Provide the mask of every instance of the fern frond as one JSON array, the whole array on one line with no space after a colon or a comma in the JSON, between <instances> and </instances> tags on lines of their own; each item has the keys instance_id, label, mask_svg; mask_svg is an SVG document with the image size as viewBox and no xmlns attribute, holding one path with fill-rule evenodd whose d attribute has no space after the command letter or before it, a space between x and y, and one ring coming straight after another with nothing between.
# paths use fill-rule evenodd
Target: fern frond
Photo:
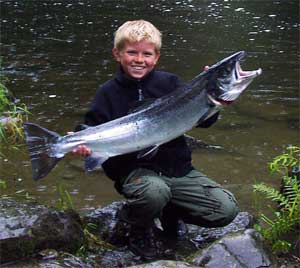
<instances>
[{"instance_id":1,"label":"fern frond","mask_svg":"<svg viewBox=\"0 0 300 268\"><path fill-rule=\"evenodd\" d=\"M287 252L291 249L292 244L290 242L283 240L277 240L277 242L276 240L272 246L272 250L275 251L282 251L286 253Z\"/></svg>"},{"instance_id":2,"label":"fern frond","mask_svg":"<svg viewBox=\"0 0 300 268\"><path fill-rule=\"evenodd\" d=\"M284 176L283 179L283 187L282 194L288 199L290 206L292 209L292 211L296 210L298 208L299 211L300 209L300 186L297 178L295 177Z\"/></svg>"},{"instance_id":3,"label":"fern frond","mask_svg":"<svg viewBox=\"0 0 300 268\"><path fill-rule=\"evenodd\" d=\"M264 235L268 240L275 241L283 234L287 233L292 230L295 226L296 222L296 218L292 218L287 215L282 215L282 213L279 217L278 215L275 220L269 222L271 223L269 226L265 231ZM263 215L262 214L262 219L263 219L267 216Z\"/></svg>"},{"instance_id":4,"label":"fern frond","mask_svg":"<svg viewBox=\"0 0 300 268\"><path fill-rule=\"evenodd\" d=\"M267 198L280 204L280 206L284 206L289 209L290 209L290 204L288 199L282 194L277 190L263 183L259 183L261 184L257 184L253 185L254 191L256 191L264 194Z\"/></svg>"},{"instance_id":5,"label":"fern frond","mask_svg":"<svg viewBox=\"0 0 300 268\"><path fill-rule=\"evenodd\" d=\"M298 166L298 168L300 168L299 164L300 154L300 147L296 146L290 146L286 149L289 151L276 157L273 160L269 165L269 170L270 168L271 173L277 172L281 172L284 174L286 174L291 167Z\"/></svg>"},{"instance_id":6,"label":"fern frond","mask_svg":"<svg viewBox=\"0 0 300 268\"><path fill-rule=\"evenodd\" d=\"M300 184L299 180L300 160L300 146L290 146L287 153L275 157L269 165L270 171L271 173L278 172L282 174L282 181L281 190L279 191L262 183L253 185L254 191L264 194L265 197L273 201L277 202L277 206L268 208L272 211L272 217L270 218L262 213L260 219L264 224L264 228L261 224L257 229L272 245L272 251L282 251L286 252L290 250L292 245L291 243L282 239L286 234L291 233L299 234L300 222Z\"/></svg>"}]
</instances>

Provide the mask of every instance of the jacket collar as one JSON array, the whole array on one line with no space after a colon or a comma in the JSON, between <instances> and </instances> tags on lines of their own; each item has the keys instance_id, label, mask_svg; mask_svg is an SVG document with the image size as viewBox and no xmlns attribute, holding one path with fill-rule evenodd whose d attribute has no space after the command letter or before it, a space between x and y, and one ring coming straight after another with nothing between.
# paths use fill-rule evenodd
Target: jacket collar
<instances>
[{"instance_id":1,"label":"jacket collar","mask_svg":"<svg viewBox=\"0 0 300 268\"><path fill-rule=\"evenodd\" d=\"M130 87L128 88L134 87L135 89L138 85L143 84L149 80L150 80L154 73L154 70L153 70L144 77L141 79L137 79L127 76L123 70L121 66L119 66L118 70L117 70L115 78L119 83L125 87Z\"/></svg>"}]
</instances>

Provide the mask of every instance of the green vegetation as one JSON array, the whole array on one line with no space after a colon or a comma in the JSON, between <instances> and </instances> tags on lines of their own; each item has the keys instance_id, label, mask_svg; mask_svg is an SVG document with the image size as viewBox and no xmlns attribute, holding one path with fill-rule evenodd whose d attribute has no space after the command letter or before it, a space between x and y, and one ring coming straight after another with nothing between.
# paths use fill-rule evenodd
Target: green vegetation
<instances>
[{"instance_id":1,"label":"green vegetation","mask_svg":"<svg viewBox=\"0 0 300 268\"><path fill-rule=\"evenodd\" d=\"M93 223L86 223L83 229L85 240L83 244L78 250L75 255L79 257L86 258L88 255L88 253L93 252L95 253L103 250L112 249L110 250L115 249L115 247L109 243L102 240L97 236L92 233L98 232L97 231L97 225Z\"/></svg>"},{"instance_id":2,"label":"green vegetation","mask_svg":"<svg viewBox=\"0 0 300 268\"><path fill-rule=\"evenodd\" d=\"M83 243L77 251L76 256L84 258L86 258L89 252L94 250L98 248L98 247L102 248L106 243L93 234L91 230L96 229L96 225L92 223L87 223L83 225L84 241ZM65 188L65 187L62 183L58 183L56 186L56 190L59 194L59 198L56 203L55 208L59 210L65 211L70 209L75 211L75 207L71 196L69 192Z\"/></svg>"},{"instance_id":3,"label":"green vegetation","mask_svg":"<svg viewBox=\"0 0 300 268\"><path fill-rule=\"evenodd\" d=\"M7 187L6 181L5 181L1 179L0 180L0 191L2 189L6 189Z\"/></svg>"},{"instance_id":4,"label":"green vegetation","mask_svg":"<svg viewBox=\"0 0 300 268\"><path fill-rule=\"evenodd\" d=\"M59 210L64 210L71 209L75 210L75 209L72 198L71 197L69 193L64 187L61 183L58 183L56 188L59 194L59 199L57 202L55 207Z\"/></svg>"},{"instance_id":5,"label":"green vegetation","mask_svg":"<svg viewBox=\"0 0 300 268\"><path fill-rule=\"evenodd\" d=\"M11 148L16 149L21 143L24 137L23 132L23 121L27 119L28 111L26 105L21 103L16 103L12 94L5 85L7 83L7 79L0 73L0 155L3 155L4 151ZM1 70L1 60L0 62L0 72Z\"/></svg>"},{"instance_id":6,"label":"green vegetation","mask_svg":"<svg viewBox=\"0 0 300 268\"><path fill-rule=\"evenodd\" d=\"M267 242L271 244L273 252L279 253L281 252L285 253L298 246L299 246L300 224L300 184L299 180L300 160L300 147L296 146L291 146L287 148L287 152L275 157L269 165L270 174L279 173L281 177L281 189L279 190L263 183L257 184L254 185L254 191L263 194L265 198L266 198L276 203L275 208L269 207L272 217L269 217L262 213L260 216L259 224L256 225L256 229L263 235Z\"/></svg>"},{"instance_id":7,"label":"green vegetation","mask_svg":"<svg viewBox=\"0 0 300 268\"><path fill-rule=\"evenodd\" d=\"M8 80L2 75L1 60L0 58L0 158L4 157L4 153L12 149L15 150L19 148L23 143L24 136L23 131L23 121L27 119L28 112L27 108L25 104L19 103L14 99L13 95L5 85ZM1 197L2 195L3 197L2 190L6 190L7 186L6 180L1 177L0 182Z\"/></svg>"},{"instance_id":8,"label":"green vegetation","mask_svg":"<svg viewBox=\"0 0 300 268\"><path fill-rule=\"evenodd\" d=\"M85 223L83 227L84 239L85 237L84 242L82 246L76 251L76 256L84 258L88 255L89 252L95 252L99 250L106 249L113 249L114 247L110 244L102 240L92 233L96 231L98 225L91 223ZM71 196L69 193L61 183L59 183L56 188L59 195L59 198L56 204L55 208L59 210L66 210L70 209L75 210L74 204Z\"/></svg>"}]
</instances>

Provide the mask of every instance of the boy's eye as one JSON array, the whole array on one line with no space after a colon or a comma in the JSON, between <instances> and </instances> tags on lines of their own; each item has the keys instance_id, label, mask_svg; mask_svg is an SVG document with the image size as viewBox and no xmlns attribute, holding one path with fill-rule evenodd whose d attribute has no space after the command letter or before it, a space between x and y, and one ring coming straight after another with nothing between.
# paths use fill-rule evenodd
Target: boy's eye
<instances>
[{"instance_id":1,"label":"boy's eye","mask_svg":"<svg viewBox=\"0 0 300 268\"><path fill-rule=\"evenodd\" d=\"M145 52L144 55L148 57L154 55L150 52Z\"/></svg>"},{"instance_id":2,"label":"boy's eye","mask_svg":"<svg viewBox=\"0 0 300 268\"><path fill-rule=\"evenodd\" d=\"M130 55L135 55L137 53L134 51L128 51L126 52Z\"/></svg>"}]
</instances>

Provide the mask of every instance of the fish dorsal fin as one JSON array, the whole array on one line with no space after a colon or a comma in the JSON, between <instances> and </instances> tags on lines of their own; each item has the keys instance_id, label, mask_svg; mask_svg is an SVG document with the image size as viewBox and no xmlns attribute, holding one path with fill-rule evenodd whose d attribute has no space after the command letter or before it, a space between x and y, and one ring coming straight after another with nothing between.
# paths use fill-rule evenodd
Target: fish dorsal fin
<instances>
[{"instance_id":1,"label":"fish dorsal fin","mask_svg":"<svg viewBox=\"0 0 300 268\"><path fill-rule=\"evenodd\" d=\"M157 152L159 147L159 145L155 145L150 147L149 147L140 151L139 152L137 156L138 159L143 158L151 159Z\"/></svg>"},{"instance_id":2,"label":"fish dorsal fin","mask_svg":"<svg viewBox=\"0 0 300 268\"><path fill-rule=\"evenodd\" d=\"M129 110L128 114L138 112L151 105L156 99L154 98L151 98L143 100L139 101L136 101L131 104L131 108Z\"/></svg>"}]
</instances>

